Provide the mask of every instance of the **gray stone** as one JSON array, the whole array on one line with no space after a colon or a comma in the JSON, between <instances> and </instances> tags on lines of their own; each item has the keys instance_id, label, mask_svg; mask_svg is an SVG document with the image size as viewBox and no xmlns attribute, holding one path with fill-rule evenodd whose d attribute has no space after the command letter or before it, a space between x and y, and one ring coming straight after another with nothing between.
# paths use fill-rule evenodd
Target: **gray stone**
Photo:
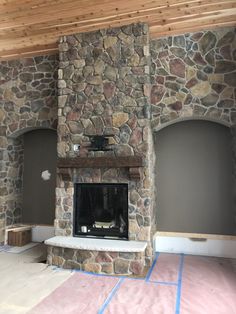
<instances>
[{"instance_id":1,"label":"gray stone","mask_svg":"<svg viewBox=\"0 0 236 314\"><path fill-rule=\"evenodd\" d=\"M89 251L84 250L81 250L77 251L77 262L80 263L84 263L86 261L90 260L92 257L93 256L91 252Z\"/></svg>"},{"instance_id":2,"label":"gray stone","mask_svg":"<svg viewBox=\"0 0 236 314\"><path fill-rule=\"evenodd\" d=\"M121 144L123 145L119 145L115 147L115 154L118 156L129 156L134 155L134 153L132 147L130 147L130 146L126 144Z\"/></svg>"},{"instance_id":3,"label":"gray stone","mask_svg":"<svg viewBox=\"0 0 236 314\"><path fill-rule=\"evenodd\" d=\"M45 103L44 105L44 101L43 99L39 99L37 100L33 100L31 104L31 108L32 112L36 113L37 112L44 107Z\"/></svg>"},{"instance_id":4,"label":"gray stone","mask_svg":"<svg viewBox=\"0 0 236 314\"><path fill-rule=\"evenodd\" d=\"M213 33L213 32L208 31L203 35L199 41L199 47L201 51L204 55L208 52L213 48L214 48L217 40L216 41L216 37Z\"/></svg>"},{"instance_id":5,"label":"gray stone","mask_svg":"<svg viewBox=\"0 0 236 314\"><path fill-rule=\"evenodd\" d=\"M234 100L232 99L222 99L224 100L220 100L217 106L220 108L233 108L235 104Z\"/></svg>"},{"instance_id":6,"label":"gray stone","mask_svg":"<svg viewBox=\"0 0 236 314\"><path fill-rule=\"evenodd\" d=\"M182 35L178 36L175 36L173 40L173 44L174 46L185 47L185 37Z\"/></svg>"},{"instance_id":7,"label":"gray stone","mask_svg":"<svg viewBox=\"0 0 236 314\"><path fill-rule=\"evenodd\" d=\"M87 77L87 82L93 85L100 85L102 84L102 80L101 76L97 75L95 76L91 76Z\"/></svg>"},{"instance_id":8,"label":"gray stone","mask_svg":"<svg viewBox=\"0 0 236 314\"><path fill-rule=\"evenodd\" d=\"M201 103L205 106L207 107L214 106L215 106L219 98L220 97L216 94L210 94L206 96L201 99Z\"/></svg>"},{"instance_id":9,"label":"gray stone","mask_svg":"<svg viewBox=\"0 0 236 314\"><path fill-rule=\"evenodd\" d=\"M117 274L128 274L129 270L129 266L130 262L128 260L120 259L116 259L114 263L114 272Z\"/></svg>"},{"instance_id":10,"label":"gray stone","mask_svg":"<svg viewBox=\"0 0 236 314\"><path fill-rule=\"evenodd\" d=\"M175 56L180 58L183 59L186 54L185 50L183 48L177 47L171 47L170 50Z\"/></svg>"},{"instance_id":11,"label":"gray stone","mask_svg":"<svg viewBox=\"0 0 236 314\"><path fill-rule=\"evenodd\" d=\"M234 73L225 74L224 77L224 82L230 86L236 87L236 72L232 72Z\"/></svg>"},{"instance_id":12,"label":"gray stone","mask_svg":"<svg viewBox=\"0 0 236 314\"><path fill-rule=\"evenodd\" d=\"M203 116L205 114L206 110L207 109L203 107L198 105L194 105L193 112L194 115L199 116Z\"/></svg>"},{"instance_id":13,"label":"gray stone","mask_svg":"<svg viewBox=\"0 0 236 314\"><path fill-rule=\"evenodd\" d=\"M233 43L235 35L233 31L231 31L227 32L219 41L218 40L217 47L225 46L225 45Z\"/></svg>"},{"instance_id":14,"label":"gray stone","mask_svg":"<svg viewBox=\"0 0 236 314\"><path fill-rule=\"evenodd\" d=\"M31 73L21 73L23 74L19 74L21 75L19 76L21 81L25 83L30 82L33 80L33 74Z\"/></svg>"},{"instance_id":15,"label":"gray stone","mask_svg":"<svg viewBox=\"0 0 236 314\"><path fill-rule=\"evenodd\" d=\"M106 66L106 68L104 74L106 77L108 79L112 81L116 81L118 73L118 69L110 66Z\"/></svg>"},{"instance_id":16,"label":"gray stone","mask_svg":"<svg viewBox=\"0 0 236 314\"><path fill-rule=\"evenodd\" d=\"M225 61L216 61L215 73L226 73L233 72L236 68L236 63L232 61L228 61L224 60Z\"/></svg>"},{"instance_id":17,"label":"gray stone","mask_svg":"<svg viewBox=\"0 0 236 314\"><path fill-rule=\"evenodd\" d=\"M124 259L131 260L135 258L135 253L124 252L120 252L119 255L119 257Z\"/></svg>"}]
</instances>

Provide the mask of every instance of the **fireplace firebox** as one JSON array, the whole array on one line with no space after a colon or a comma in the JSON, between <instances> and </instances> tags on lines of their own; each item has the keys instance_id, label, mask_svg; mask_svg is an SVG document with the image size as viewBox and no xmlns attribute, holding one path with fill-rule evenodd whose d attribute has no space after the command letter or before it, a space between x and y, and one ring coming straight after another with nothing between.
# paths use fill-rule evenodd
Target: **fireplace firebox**
<instances>
[{"instance_id":1,"label":"fireplace firebox","mask_svg":"<svg viewBox=\"0 0 236 314\"><path fill-rule=\"evenodd\" d=\"M115 238L128 239L128 184L109 184L79 183L75 183L74 220L73 232L74 236L100 237L107 238Z\"/></svg>"}]
</instances>

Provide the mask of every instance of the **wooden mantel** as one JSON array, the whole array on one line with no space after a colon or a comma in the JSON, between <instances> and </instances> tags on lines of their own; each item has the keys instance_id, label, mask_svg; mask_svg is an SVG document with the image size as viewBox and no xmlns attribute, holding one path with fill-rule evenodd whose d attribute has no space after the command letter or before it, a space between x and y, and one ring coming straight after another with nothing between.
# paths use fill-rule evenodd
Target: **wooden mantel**
<instances>
[{"instance_id":1,"label":"wooden mantel","mask_svg":"<svg viewBox=\"0 0 236 314\"><path fill-rule=\"evenodd\" d=\"M131 179L140 179L140 167L143 167L143 158L140 156L125 156L111 157L107 157L101 156L103 157L85 157L63 158L58 158L57 166L58 168L58 174L62 175L64 180L71 179L71 169L78 168L127 168Z\"/></svg>"}]
</instances>

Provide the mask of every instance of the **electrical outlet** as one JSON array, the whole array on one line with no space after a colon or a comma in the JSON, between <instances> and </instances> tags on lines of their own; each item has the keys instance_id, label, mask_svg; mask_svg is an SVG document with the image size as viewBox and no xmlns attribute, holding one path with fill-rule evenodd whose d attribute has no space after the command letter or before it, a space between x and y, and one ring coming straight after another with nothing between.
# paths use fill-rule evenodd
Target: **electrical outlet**
<instances>
[{"instance_id":1,"label":"electrical outlet","mask_svg":"<svg viewBox=\"0 0 236 314\"><path fill-rule=\"evenodd\" d=\"M80 145L78 144L74 144L73 147L74 152L79 152L80 148Z\"/></svg>"}]
</instances>

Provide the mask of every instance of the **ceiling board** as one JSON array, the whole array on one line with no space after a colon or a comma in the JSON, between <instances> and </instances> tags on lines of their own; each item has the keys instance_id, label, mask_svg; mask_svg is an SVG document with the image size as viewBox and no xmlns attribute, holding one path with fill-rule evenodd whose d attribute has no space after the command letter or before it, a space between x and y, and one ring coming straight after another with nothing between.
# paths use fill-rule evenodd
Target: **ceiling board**
<instances>
[{"instance_id":1,"label":"ceiling board","mask_svg":"<svg viewBox=\"0 0 236 314\"><path fill-rule=\"evenodd\" d=\"M205 29L226 26L236 26L236 0L191 0L187 1L181 0L167 0L167 1L155 0L87 0L0 0L0 59L16 58L29 55L51 53L57 51L57 43L60 36L75 33L86 32L111 27L115 27L137 22L145 22L149 24L151 37L156 38L171 34L178 34Z\"/></svg>"}]
</instances>

